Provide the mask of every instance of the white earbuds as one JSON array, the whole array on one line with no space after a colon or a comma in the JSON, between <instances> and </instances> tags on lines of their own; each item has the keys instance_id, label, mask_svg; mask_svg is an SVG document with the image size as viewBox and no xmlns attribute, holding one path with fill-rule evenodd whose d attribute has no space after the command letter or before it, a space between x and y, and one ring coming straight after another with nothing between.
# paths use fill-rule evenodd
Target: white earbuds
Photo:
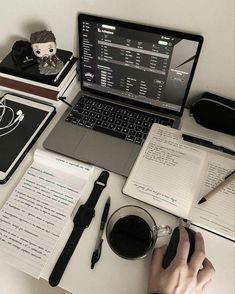
<instances>
[{"instance_id":1,"label":"white earbuds","mask_svg":"<svg viewBox=\"0 0 235 294\"><path fill-rule=\"evenodd\" d=\"M23 114L21 110L18 110L16 114L17 116L21 116Z\"/></svg>"},{"instance_id":2,"label":"white earbuds","mask_svg":"<svg viewBox=\"0 0 235 294\"><path fill-rule=\"evenodd\" d=\"M24 116L23 112L20 110L18 110L16 114L17 116L13 123L13 124L18 121L19 121L19 122L23 120Z\"/></svg>"},{"instance_id":3,"label":"white earbuds","mask_svg":"<svg viewBox=\"0 0 235 294\"><path fill-rule=\"evenodd\" d=\"M0 124L1 124L2 121L5 114L6 114L6 110L12 111L11 112L11 116L12 114L10 121L5 125L1 127L0 125L0 136L4 136L10 133L17 128L21 121L23 121L24 117L22 110L18 110L16 113L16 117L14 111L11 107L10 107L6 105L6 101L4 99L3 103L1 99L0 104L0 110L2 109L1 113L0 114Z\"/></svg>"},{"instance_id":4,"label":"white earbuds","mask_svg":"<svg viewBox=\"0 0 235 294\"><path fill-rule=\"evenodd\" d=\"M22 114L19 118L19 122L21 122L24 118L24 114Z\"/></svg>"}]
</instances>

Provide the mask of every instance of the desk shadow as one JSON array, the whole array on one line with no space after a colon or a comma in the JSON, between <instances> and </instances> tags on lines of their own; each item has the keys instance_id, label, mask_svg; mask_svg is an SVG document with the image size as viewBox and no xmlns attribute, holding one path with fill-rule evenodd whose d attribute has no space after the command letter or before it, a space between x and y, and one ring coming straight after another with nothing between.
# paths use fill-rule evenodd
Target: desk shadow
<instances>
[{"instance_id":1,"label":"desk shadow","mask_svg":"<svg viewBox=\"0 0 235 294\"><path fill-rule=\"evenodd\" d=\"M0 44L0 60L3 60L11 51L13 45L16 41L21 40L30 41L30 37L31 33L38 32L36 31L46 30L48 29L46 24L42 21L32 21L28 22L28 21L22 23L20 28L22 32L22 35L13 35L15 34L10 35L6 42L3 43L2 41Z\"/></svg>"}]
</instances>

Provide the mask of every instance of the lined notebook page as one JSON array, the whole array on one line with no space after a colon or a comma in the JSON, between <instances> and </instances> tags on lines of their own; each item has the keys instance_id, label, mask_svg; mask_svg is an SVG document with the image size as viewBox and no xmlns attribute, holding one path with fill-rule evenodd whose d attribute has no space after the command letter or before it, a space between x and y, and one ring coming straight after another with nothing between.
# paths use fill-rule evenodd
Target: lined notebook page
<instances>
[{"instance_id":1,"label":"lined notebook page","mask_svg":"<svg viewBox=\"0 0 235 294\"><path fill-rule=\"evenodd\" d=\"M235 180L226 186L219 192L207 201L198 206L197 203L204 195L210 191L222 181L231 171L235 170L235 160L211 153L208 156L208 164L206 173L201 190L194 204L190 213L191 219L192 222L219 233L229 238L235 239Z\"/></svg>"},{"instance_id":2,"label":"lined notebook page","mask_svg":"<svg viewBox=\"0 0 235 294\"><path fill-rule=\"evenodd\" d=\"M123 192L128 195L148 203L182 217L187 217L194 197L197 193L205 161L206 155L205 151L200 150L182 143L181 135L180 131L156 124L154 124L149 134L124 187Z\"/></svg>"},{"instance_id":3,"label":"lined notebook page","mask_svg":"<svg viewBox=\"0 0 235 294\"><path fill-rule=\"evenodd\" d=\"M63 229L63 228L79 198L82 190L89 178L93 169L88 165L82 165L75 161L48 151L38 150L35 153L34 161L28 169L21 180L0 211L0 258L18 269L38 278Z\"/></svg>"}]
</instances>

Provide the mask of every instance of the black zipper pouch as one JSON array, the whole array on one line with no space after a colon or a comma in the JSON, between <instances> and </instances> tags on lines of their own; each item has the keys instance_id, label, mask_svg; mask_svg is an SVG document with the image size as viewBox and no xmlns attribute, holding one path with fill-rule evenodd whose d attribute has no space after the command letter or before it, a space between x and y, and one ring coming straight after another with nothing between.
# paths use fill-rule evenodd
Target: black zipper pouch
<instances>
[{"instance_id":1,"label":"black zipper pouch","mask_svg":"<svg viewBox=\"0 0 235 294\"><path fill-rule=\"evenodd\" d=\"M229 134L235 136L235 101L230 100L216 95L208 92L205 92L197 102L193 104L190 110L191 113L195 119L197 123L207 128Z\"/></svg>"}]
</instances>

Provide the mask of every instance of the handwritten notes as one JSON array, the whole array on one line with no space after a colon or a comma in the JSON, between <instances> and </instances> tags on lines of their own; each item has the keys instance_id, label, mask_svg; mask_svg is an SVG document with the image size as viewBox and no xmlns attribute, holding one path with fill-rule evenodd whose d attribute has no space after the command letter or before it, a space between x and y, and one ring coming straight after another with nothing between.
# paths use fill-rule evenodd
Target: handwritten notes
<instances>
[{"instance_id":1,"label":"handwritten notes","mask_svg":"<svg viewBox=\"0 0 235 294\"><path fill-rule=\"evenodd\" d=\"M137 160L124 188L124 193L144 201L175 214L180 216L187 217L194 197L198 190L198 183L203 169L206 156L205 152L184 144L182 142L180 131L158 125L154 125L151 130Z\"/></svg>"},{"instance_id":2,"label":"handwritten notes","mask_svg":"<svg viewBox=\"0 0 235 294\"><path fill-rule=\"evenodd\" d=\"M71 160L47 151L37 150L35 153L34 162L28 169L21 180L0 211L0 255L2 259L23 271L37 278L38 278L58 239L62 231L65 224L78 200L82 190L89 178L93 169L89 165L81 164L74 160Z\"/></svg>"},{"instance_id":3,"label":"handwritten notes","mask_svg":"<svg viewBox=\"0 0 235 294\"><path fill-rule=\"evenodd\" d=\"M213 154L208 154L208 164L205 177L203 183L202 187L197 199L195 199L195 202L190 213L191 219L195 224L199 224L208 229L212 229L229 238L235 239L235 181L233 181L222 189L215 195L206 202L200 205L197 205L198 200L220 183L231 171L235 170L235 160L228 158L223 157L219 155Z\"/></svg>"},{"instance_id":4,"label":"handwritten notes","mask_svg":"<svg viewBox=\"0 0 235 294\"><path fill-rule=\"evenodd\" d=\"M178 216L189 219L195 224L231 239L235 240L235 218L234 214L235 210L235 180L226 186L213 197L199 206L197 203L202 197L220 183L231 171L235 170L235 160L222 154L214 153L208 148L208 152L195 145L183 141L181 131L169 128L161 125L153 124L150 132L143 146L135 164L129 176L123 189L123 192L128 195L157 207Z\"/></svg>"}]
</instances>

